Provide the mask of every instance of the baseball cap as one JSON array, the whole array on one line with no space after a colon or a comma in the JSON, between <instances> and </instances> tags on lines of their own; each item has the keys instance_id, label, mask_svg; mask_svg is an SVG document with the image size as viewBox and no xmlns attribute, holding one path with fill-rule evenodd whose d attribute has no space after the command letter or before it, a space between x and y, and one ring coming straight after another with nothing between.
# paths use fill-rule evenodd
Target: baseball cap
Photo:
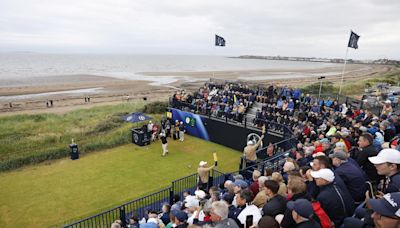
<instances>
[{"instance_id":1,"label":"baseball cap","mask_svg":"<svg viewBox=\"0 0 400 228\"><path fill-rule=\"evenodd\" d=\"M185 212L178 210L172 210L171 212L179 221L183 222L187 220L188 218L187 214Z\"/></svg>"},{"instance_id":2,"label":"baseball cap","mask_svg":"<svg viewBox=\"0 0 400 228\"><path fill-rule=\"evenodd\" d=\"M337 158L341 160L346 160L348 157L346 152L342 151L337 151L329 155L329 158Z\"/></svg>"},{"instance_id":3,"label":"baseball cap","mask_svg":"<svg viewBox=\"0 0 400 228\"><path fill-rule=\"evenodd\" d=\"M250 140L247 142L247 145L254 145L255 144L254 141Z\"/></svg>"},{"instance_id":4,"label":"baseball cap","mask_svg":"<svg viewBox=\"0 0 400 228\"><path fill-rule=\"evenodd\" d=\"M202 190L196 190L195 192L195 196L199 198L200 199L204 199L206 195L206 193Z\"/></svg>"},{"instance_id":5,"label":"baseball cap","mask_svg":"<svg viewBox=\"0 0 400 228\"><path fill-rule=\"evenodd\" d=\"M370 157L368 158L371 163L376 164L382 164L387 162L389 163L400 164L400 153L398 150L394 149L382 149L377 156Z\"/></svg>"},{"instance_id":6,"label":"baseball cap","mask_svg":"<svg viewBox=\"0 0 400 228\"><path fill-rule=\"evenodd\" d=\"M305 199L299 199L295 201L291 201L287 203L287 207L288 209L293 210L302 217L305 218L310 218L314 213L314 211L311 202Z\"/></svg>"},{"instance_id":7,"label":"baseball cap","mask_svg":"<svg viewBox=\"0 0 400 228\"><path fill-rule=\"evenodd\" d=\"M314 178L320 178L326 180L330 182L333 182L335 177L333 171L329 169L325 168L317 171L311 171L311 176Z\"/></svg>"},{"instance_id":8,"label":"baseball cap","mask_svg":"<svg viewBox=\"0 0 400 228\"><path fill-rule=\"evenodd\" d=\"M322 152L318 152L312 155L313 158L321 156L326 156L326 154Z\"/></svg>"},{"instance_id":9,"label":"baseball cap","mask_svg":"<svg viewBox=\"0 0 400 228\"><path fill-rule=\"evenodd\" d=\"M382 199L369 199L368 202L371 206L373 210L381 215L388 217L390 217L399 219L400 217L400 192L396 192L394 193L389 193L385 195L384 195Z\"/></svg>"},{"instance_id":10,"label":"baseball cap","mask_svg":"<svg viewBox=\"0 0 400 228\"><path fill-rule=\"evenodd\" d=\"M207 165L207 162L203 161L200 161L199 166L202 166Z\"/></svg>"},{"instance_id":11,"label":"baseball cap","mask_svg":"<svg viewBox=\"0 0 400 228\"><path fill-rule=\"evenodd\" d=\"M199 200L194 196L187 196L185 199L185 207L187 208L194 207L198 207L199 205Z\"/></svg>"},{"instance_id":12,"label":"baseball cap","mask_svg":"<svg viewBox=\"0 0 400 228\"><path fill-rule=\"evenodd\" d=\"M244 181L239 179L237 180L233 183L235 187L236 186L239 187L243 189L248 187L248 184Z\"/></svg>"}]
</instances>

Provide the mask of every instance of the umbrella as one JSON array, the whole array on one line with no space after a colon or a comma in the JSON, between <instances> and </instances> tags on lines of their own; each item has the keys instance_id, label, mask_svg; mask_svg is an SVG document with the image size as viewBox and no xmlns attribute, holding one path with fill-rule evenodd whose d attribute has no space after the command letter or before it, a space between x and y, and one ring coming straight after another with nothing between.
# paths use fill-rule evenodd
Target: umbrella
<instances>
[{"instance_id":1,"label":"umbrella","mask_svg":"<svg viewBox=\"0 0 400 228\"><path fill-rule=\"evenodd\" d=\"M123 119L128 122L135 123L144 121L152 119L152 118L140 112L137 112L133 113L129 114L131 115L125 116L124 115Z\"/></svg>"}]
</instances>

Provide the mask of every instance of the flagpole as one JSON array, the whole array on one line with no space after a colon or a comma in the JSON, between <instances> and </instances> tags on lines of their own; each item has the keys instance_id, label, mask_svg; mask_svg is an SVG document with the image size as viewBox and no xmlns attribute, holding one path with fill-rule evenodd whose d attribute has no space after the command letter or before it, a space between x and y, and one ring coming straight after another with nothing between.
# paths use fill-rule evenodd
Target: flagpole
<instances>
[{"instance_id":1,"label":"flagpole","mask_svg":"<svg viewBox=\"0 0 400 228\"><path fill-rule=\"evenodd\" d=\"M348 51L349 47L347 47L346 52L344 63L342 74L340 86L338 95L338 99L339 101L339 96L341 95L343 83L344 81L344 75L347 61Z\"/></svg>"}]
</instances>

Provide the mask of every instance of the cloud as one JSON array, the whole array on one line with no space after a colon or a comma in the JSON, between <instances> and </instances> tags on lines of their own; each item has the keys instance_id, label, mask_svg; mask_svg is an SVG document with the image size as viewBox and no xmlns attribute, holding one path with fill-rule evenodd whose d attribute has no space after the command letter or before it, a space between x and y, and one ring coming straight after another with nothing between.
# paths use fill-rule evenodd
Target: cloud
<instances>
[{"instance_id":1,"label":"cloud","mask_svg":"<svg viewBox=\"0 0 400 228\"><path fill-rule=\"evenodd\" d=\"M400 17L398 13L400 9L400 1L390 0L383 1L371 0L308 0L298 1L294 0L278 1L255 0L251 1L235 0L203 1L191 0L180 1L172 0L120 0L116 1L106 0L84 0L80 1L54 0L1 0L0 5L0 51L80 52L112 52L135 53L237 55L246 54L304 56L343 57L351 28L362 36L359 42L360 49L350 53L351 57L358 59L387 57L400 59ZM225 48L216 48L212 45L215 33L225 36L228 46Z\"/></svg>"}]
</instances>

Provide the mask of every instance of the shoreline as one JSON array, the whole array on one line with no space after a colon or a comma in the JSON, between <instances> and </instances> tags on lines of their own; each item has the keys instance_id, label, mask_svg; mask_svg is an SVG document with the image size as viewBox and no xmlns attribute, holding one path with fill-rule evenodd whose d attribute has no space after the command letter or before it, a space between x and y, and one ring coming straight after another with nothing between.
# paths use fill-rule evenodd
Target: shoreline
<instances>
[{"instance_id":1,"label":"shoreline","mask_svg":"<svg viewBox=\"0 0 400 228\"><path fill-rule=\"evenodd\" d=\"M222 71L174 72L145 72L137 73L135 77L131 80L103 75L66 75L54 77L38 77L29 79L27 83L16 86L0 87L0 116L21 113L38 113L34 110L61 113L81 107L91 106L93 104L126 102L128 96L133 100L146 98L149 100L166 100L175 91L181 87L188 91L192 91L198 88L211 78L219 80L245 81L250 85L263 85L270 84L296 86L311 84L317 81L318 77L325 74L326 78L325 81L339 82L341 78L341 66L312 69L263 69ZM381 76L393 72L400 72L398 67L387 65L369 65L351 64L346 68L345 81L352 81L371 78ZM18 96L25 95L24 99L6 100L6 96ZM55 105L51 108L46 108L46 102L50 99L55 100ZM75 90L89 91L94 88L102 88L94 93L90 92L74 93ZM33 98L35 94L44 94L50 92L49 96L42 96ZM92 98L91 103L85 102L84 98L88 96ZM59 93L61 91L69 91L71 92ZM0 80L4 83L6 79Z\"/></svg>"}]
</instances>

